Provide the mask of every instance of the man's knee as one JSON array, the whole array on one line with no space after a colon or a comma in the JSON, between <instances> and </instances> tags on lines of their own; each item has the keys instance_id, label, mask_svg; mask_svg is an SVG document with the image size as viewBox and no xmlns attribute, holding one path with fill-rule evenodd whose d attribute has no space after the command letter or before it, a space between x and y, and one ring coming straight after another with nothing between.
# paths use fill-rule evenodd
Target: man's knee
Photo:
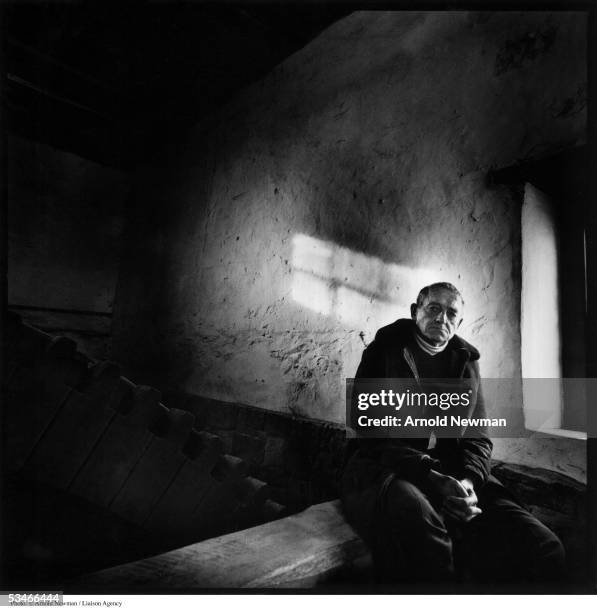
<instances>
[{"instance_id":1,"label":"man's knee","mask_svg":"<svg viewBox=\"0 0 597 612\"><path fill-rule=\"evenodd\" d=\"M419 488L410 482L405 480L394 478L389 484L385 495L384 506L385 513L392 519L399 519L408 524L424 526L429 523L445 528L443 521L426 496Z\"/></svg>"}]
</instances>

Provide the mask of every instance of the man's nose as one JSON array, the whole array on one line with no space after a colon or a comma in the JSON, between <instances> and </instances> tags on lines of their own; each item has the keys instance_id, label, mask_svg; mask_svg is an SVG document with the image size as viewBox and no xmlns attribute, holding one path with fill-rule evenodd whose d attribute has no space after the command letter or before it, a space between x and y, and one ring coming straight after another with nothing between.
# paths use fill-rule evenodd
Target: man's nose
<instances>
[{"instance_id":1,"label":"man's nose","mask_svg":"<svg viewBox=\"0 0 597 612\"><path fill-rule=\"evenodd\" d=\"M435 321L445 323L447 322L447 313L444 311L440 311L437 315L435 319Z\"/></svg>"}]
</instances>

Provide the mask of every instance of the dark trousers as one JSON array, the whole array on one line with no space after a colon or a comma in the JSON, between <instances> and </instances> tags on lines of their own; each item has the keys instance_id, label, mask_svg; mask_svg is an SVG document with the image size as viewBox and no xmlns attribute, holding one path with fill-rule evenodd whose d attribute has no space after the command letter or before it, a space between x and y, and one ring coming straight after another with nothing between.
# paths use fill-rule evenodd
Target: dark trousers
<instances>
[{"instance_id":1,"label":"dark trousers","mask_svg":"<svg viewBox=\"0 0 597 612\"><path fill-rule=\"evenodd\" d=\"M439 501L424 484L418 485L396 478L391 471L368 458L356 455L347 464L342 481L342 500L347 518L371 549L379 582L390 583L434 582L439 583L463 581L479 583L524 583L543 584L563 581L565 571L564 549L557 536L515 500L499 482L493 478L479 493L479 506L484 512L467 523L453 521L441 515Z\"/></svg>"}]
</instances>

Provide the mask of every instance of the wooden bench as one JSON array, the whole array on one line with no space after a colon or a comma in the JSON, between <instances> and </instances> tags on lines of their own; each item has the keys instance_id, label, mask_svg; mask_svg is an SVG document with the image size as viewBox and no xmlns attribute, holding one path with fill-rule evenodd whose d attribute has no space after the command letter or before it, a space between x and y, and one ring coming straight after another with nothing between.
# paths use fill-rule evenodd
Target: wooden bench
<instances>
[{"instance_id":1,"label":"wooden bench","mask_svg":"<svg viewBox=\"0 0 597 612\"><path fill-rule=\"evenodd\" d=\"M367 564L369 557L366 546L344 519L339 500L313 505L300 513L241 531L214 538L149 558L111 568L81 577L68 591L80 589L92 592L135 592L240 588L310 588L322 583L338 572L345 572L348 567Z\"/></svg>"},{"instance_id":2,"label":"wooden bench","mask_svg":"<svg viewBox=\"0 0 597 612\"><path fill-rule=\"evenodd\" d=\"M94 592L194 591L208 589L266 588L306 588L354 584L354 578L366 580L372 576L370 556L364 543L344 520L339 499L312 506L300 513L254 527L207 540L142 560L103 570L80 578L75 587ZM584 543L586 526L584 484L546 469L532 468L497 462L493 470L534 514L555 530L562 539L567 550L571 580L583 581Z\"/></svg>"}]
</instances>

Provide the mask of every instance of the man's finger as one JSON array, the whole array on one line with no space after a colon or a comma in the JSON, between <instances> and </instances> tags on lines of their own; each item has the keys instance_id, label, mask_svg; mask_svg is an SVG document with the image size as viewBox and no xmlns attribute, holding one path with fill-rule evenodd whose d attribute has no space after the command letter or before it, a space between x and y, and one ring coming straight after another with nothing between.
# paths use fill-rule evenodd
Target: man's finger
<instances>
[{"instance_id":1,"label":"man's finger","mask_svg":"<svg viewBox=\"0 0 597 612\"><path fill-rule=\"evenodd\" d=\"M469 515L453 514L445 513L445 515L455 521L460 522L468 523L469 522L479 515L483 513L481 512L477 512L479 513L467 514Z\"/></svg>"},{"instance_id":2,"label":"man's finger","mask_svg":"<svg viewBox=\"0 0 597 612\"><path fill-rule=\"evenodd\" d=\"M443 513L452 518L458 520L467 522L476 516L477 516L483 512L479 507L475 506L471 507L467 506L460 508L455 507L444 504L442 508Z\"/></svg>"},{"instance_id":3,"label":"man's finger","mask_svg":"<svg viewBox=\"0 0 597 612\"><path fill-rule=\"evenodd\" d=\"M452 512L447 510L448 509L444 509L444 518L448 518L456 522L467 522L469 517L468 516L461 513Z\"/></svg>"},{"instance_id":4,"label":"man's finger","mask_svg":"<svg viewBox=\"0 0 597 612\"><path fill-rule=\"evenodd\" d=\"M455 496L462 498L470 495L470 491L468 491L466 487L459 481L455 480L455 481L454 485L456 490L453 492L457 495Z\"/></svg>"},{"instance_id":5,"label":"man's finger","mask_svg":"<svg viewBox=\"0 0 597 612\"><path fill-rule=\"evenodd\" d=\"M445 500L445 504L458 508L468 508L475 507L478 501L476 496L469 496L464 498L451 496L448 496Z\"/></svg>"},{"instance_id":6,"label":"man's finger","mask_svg":"<svg viewBox=\"0 0 597 612\"><path fill-rule=\"evenodd\" d=\"M472 507L477 505L478 499L474 496L469 496L464 498L453 496L447 496L444 501L449 504L458 507Z\"/></svg>"},{"instance_id":7,"label":"man's finger","mask_svg":"<svg viewBox=\"0 0 597 612\"><path fill-rule=\"evenodd\" d=\"M472 508L471 508L469 513L467 517L464 518L465 521L468 522L477 516L481 514L482 514L482 509L476 506Z\"/></svg>"}]
</instances>

